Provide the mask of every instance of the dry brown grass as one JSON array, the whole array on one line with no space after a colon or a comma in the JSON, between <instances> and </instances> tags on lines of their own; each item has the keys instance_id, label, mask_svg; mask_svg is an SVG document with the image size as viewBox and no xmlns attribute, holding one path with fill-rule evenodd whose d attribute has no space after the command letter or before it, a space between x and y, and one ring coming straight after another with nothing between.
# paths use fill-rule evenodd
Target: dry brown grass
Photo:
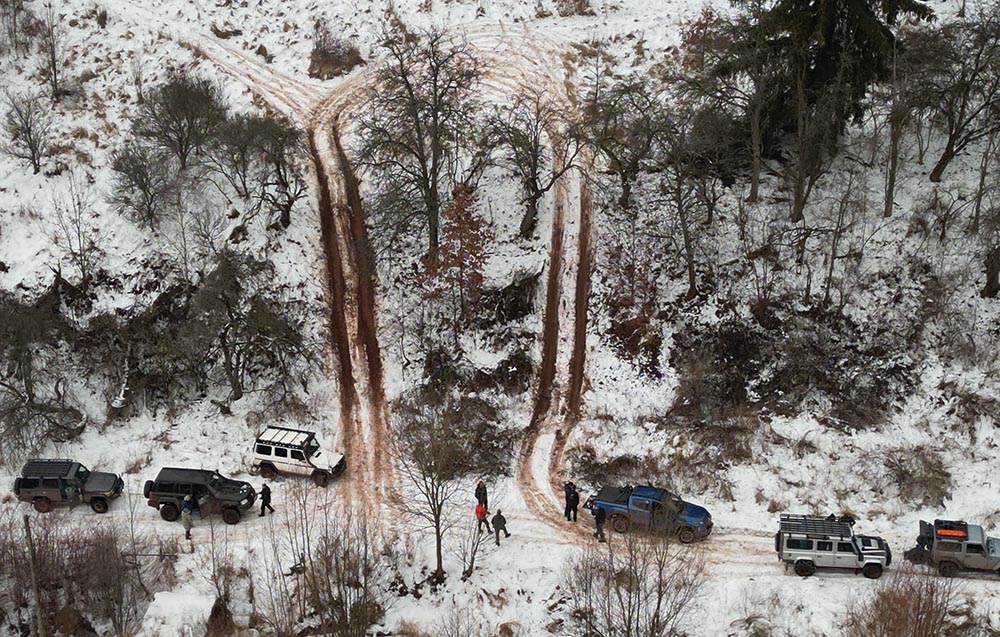
<instances>
[{"instance_id":1,"label":"dry brown grass","mask_svg":"<svg viewBox=\"0 0 1000 637\"><path fill-rule=\"evenodd\" d=\"M952 633L949 617L957 611L960 599L953 580L919 574L911 570L894 570L879 580L874 593L865 595L849 607L846 621L842 630L843 637L941 637Z\"/></svg>"}]
</instances>

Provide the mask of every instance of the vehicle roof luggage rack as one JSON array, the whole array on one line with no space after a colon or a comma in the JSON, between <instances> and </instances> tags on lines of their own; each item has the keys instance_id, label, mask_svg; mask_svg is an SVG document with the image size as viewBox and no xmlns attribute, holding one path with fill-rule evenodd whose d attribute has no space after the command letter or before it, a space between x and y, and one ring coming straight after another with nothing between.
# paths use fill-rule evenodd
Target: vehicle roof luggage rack
<instances>
[{"instance_id":1,"label":"vehicle roof luggage rack","mask_svg":"<svg viewBox=\"0 0 1000 637\"><path fill-rule=\"evenodd\" d=\"M934 522L935 535L942 537L967 538L968 534L968 524L964 521L943 520L937 519Z\"/></svg>"},{"instance_id":2,"label":"vehicle roof luggage rack","mask_svg":"<svg viewBox=\"0 0 1000 637\"><path fill-rule=\"evenodd\" d=\"M312 436L311 432L275 426L269 426L257 439L258 443L270 444L276 446L297 448L303 446L307 440Z\"/></svg>"},{"instance_id":3,"label":"vehicle roof luggage rack","mask_svg":"<svg viewBox=\"0 0 1000 637\"><path fill-rule=\"evenodd\" d=\"M783 533L804 535L808 537L817 537L821 538L838 537L847 539L853 537L853 531L849 522L820 516L791 514L780 514L780 531Z\"/></svg>"},{"instance_id":4,"label":"vehicle roof luggage rack","mask_svg":"<svg viewBox=\"0 0 1000 637\"><path fill-rule=\"evenodd\" d=\"M63 477L68 473L75 461L70 459L29 459L22 468L22 475L29 477Z\"/></svg>"}]
</instances>

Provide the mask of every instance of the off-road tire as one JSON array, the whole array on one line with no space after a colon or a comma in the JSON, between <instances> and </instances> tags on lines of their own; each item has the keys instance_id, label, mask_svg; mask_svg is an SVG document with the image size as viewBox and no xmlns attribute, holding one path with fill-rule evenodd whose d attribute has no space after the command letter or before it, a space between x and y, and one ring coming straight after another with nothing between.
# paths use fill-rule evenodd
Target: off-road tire
<instances>
[{"instance_id":1,"label":"off-road tire","mask_svg":"<svg viewBox=\"0 0 1000 637\"><path fill-rule=\"evenodd\" d=\"M259 472L261 477L265 479L272 479L277 476L277 472L276 468L272 465L268 464L262 464L259 468Z\"/></svg>"},{"instance_id":2,"label":"off-road tire","mask_svg":"<svg viewBox=\"0 0 1000 637\"><path fill-rule=\"evenodd\" d=\"M227 508L222 510L222 516L223 520L226 524L233 525L239 523L241 518L241 514L239 510L234 508Z\"/></svg>"},{"instance_id":3,"label":"off-road tire","mask_svg":"<svg viewBox=\"0 0 1000 637\"><path fill-rule=\"evenodd\" d=\"M928 562L926 553L922 551L914 552L909 559L910 562L915 565L926 565Z\"/></svg>"},{"instance_id":4,"label":"off-road tire","mask_svg":"<svg viewBox=\"0 0 1000 637\"><path fill-rule=\"evenodd\" d=\"M939 563L938 568L938 572L944 577L950 578L956 576L961 570L957 563L949 561Z\"/></svg>"},{"instance_id":5,"label":"off-road tire","mask_svg":"<svg viewBox=\"0 0 1000 637\"><path fill-rule=\"evenodd\" d=\"M33 500L33 506L36 511L42 513L50 512L53 507L51 500L45 497L38 497Z\"/></svg>"},{"instance_id":6,"label":"off-road tire","mask_svg":"<svg viewBox=\"0 0 1000 637\"><path fill-rule=\"evenodd\" d=\"M329 481L330 476L327 472L321 471L317 471L312 474L312 479L315 485L321 487L326 487Z\"/></svg>"},{"instance_id":7,"label":"off-road tire","mask_svg":"<svg viewBox=\"0 0 1000 637\"><path fill-rule=\"evenodd\" d=\"M180 512L176 505L169 503L160 506L160 514L162 519L169 522L173 522L178 520L180 516Z\"/></svg>"},{"instance_id":8,"label":"off-road tire","mask_svg":"<svg viewBox=\"0 0 1000 637\"><path fill-rule=\"evenodd\" d=\"M623 534L628 532L630 529L630 521L626 516L617 514L610 517L610 525L615 532Z\"/></svg>"},{"instance_id":9,"label":"off-road tire","mask_svg":"<svg viewBox=\"0 0 1000 637\"><path fill-rule=\"evenodd\" d=\"M866 578L871 579L878 579L882 575L883 571L882 567L878 564L867 564L862 567L862 573Z\"/></svg>"},{"instance_id":10,"label":"off-road tire","mask_svg":"<svg viewBox=\"0 0 1000 637\"><path fill-rule=\"evenodd\" d=\"M696 538L696 533L694 529L690 527L681 527L677 532L677 538L680 543L687 544L694 542Z\"/></svg>"},{"instance_id":11,"label":"off-road tire","mask_svg":"<svg viewBox=\"0 0 1000 637\"><path fill-rule=\"evenodd\" d=\"M811 561L807 560L802 560L795 563L794 568L795 574L804 577L808 577L814 574L816 570L815 564Z\"/></svg>"},{"instance_id":12,"label":"off-road tire","mask_svg":"<svg viewBox=\"0 0 1000 637\"><path fill-rule=\"evenodd\" d=\"M96 513L101 514L107 513L109 506L107 500L99 497L95 497L90 500L90 506L92 510Z\"/></svg>"}]
</instances>

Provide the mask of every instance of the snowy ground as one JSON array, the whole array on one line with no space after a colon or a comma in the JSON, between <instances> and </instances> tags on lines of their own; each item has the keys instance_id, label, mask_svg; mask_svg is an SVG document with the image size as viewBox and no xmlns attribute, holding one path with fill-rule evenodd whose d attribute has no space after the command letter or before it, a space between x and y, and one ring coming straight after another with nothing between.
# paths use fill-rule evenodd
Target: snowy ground
<instances>
[{"instance_id":1,"label":"snowy ground","mask_svg":"<svg viewBox=\"0 0 1000 637\"><path fill-rule=\"evenodd\" d=\"M995 416L960 428L939 385L949 379L989 396L1000 396L995 374L930 365L920 373L923 387L881 430L834 435L807 416L762 424L791 442L806 439L813 445L802 454L789 446L761 444L754 464L732 467L723 477L735 485L731 502L711 490L681 494L711 510L717 530L704 546L708 579L685 628L691 637L751 634L746 617L758 617L778 635L835 636L849 604L869 594L876 583L849 574L824 574L804 580L784 571L773 552L774 510L823 513L839 509L859 513L859 531L886 536L898 561L914 538L919 519L949 517L998 522L1000 499L992 484L1000 468ZM199 71L224 83L234 108L248 108L252 98L246 86L176 43L183 37L209 37L209 25L244 30L225 44L249 52L262 43L274 57L273 67L289 77L306 78L312 21L323 15L356 42L366 59L375 51L378 28L390 4L261 0L242 3L193 3L181 0L105 3L111 18L105 31L98 31L87 18L67 30L68 50L79 62L74 73L94 69L80 108L61 114L59 127L79 152L87 152L98 200L108 184L107 155L123 134L132 103L127 60L141 49L151 84L178 66L197 63ZM396 600L385 623L388 631L408 622L433 635L440 618L454 606L481 619L495 633L502 623L515 622L525 636L546 635L552 622L564 615L562 576L588 539L588 533L556 528L535 516L513 477L491 486L491 507L503 509L512 537L486 552L469 582L454 575L436 592ZM174 417L145 415L121 427L89 431L73 444L54 446L49 455L75 458L95 468L125 473L141 529L152 534L182 536L180 525L163 522L141 499L142 483L163 466L202 466L257 483L247 472L250 444L261 423L251 403L224 418L206 401ZM700 11L699 2L595 1L595 16L537 17L534 1L433 2L429 13L418 0L391 3L408 24L461 26L483 47L525 31L548 45L609 37L628 64L641 48L652 57L676 43L679 21ZM644 418L667 410L678 382L670 370L655 382L641 376L592 332L588 340L586 413L570 444L590 443L610 456L631 453L661 457L669 467L671 455L683 453L673 435L645 426ZM210 528L237 560L285 570L296 560L292 546L279 546L277 561L265 547L293 520L295 480L279 479L274 487L277 514L272 518L249 517L235 527L196 522L195 537L177 563L179 586L157 596L145 614L141 636L201 635L215 591L206 573L213 551ZM5 157L0 163L0 263L0 289L37 291L50 280L49 264L65 257L52 239L51 199L68 188L67 177L34 176ZM886 487L874 457L900 444L960 440L944 454L955 484L943 507L907 505ZM102 237L105 267L132 285L100 300L106 308L127 307L138 301L145 263L156 262L159 246L101 204L92 226ZM318 219L304 210L272 255L290 286L306 284L304 295L315 301L322 295ZM490 276L504 281L512 271L534 272L545 265L552 210L546 201L534 243L504 242L491 262ZM333 447L342 447L335 381L313 388L314 409L325 416L305 424ZM995 627L1000 625L1000 584L988 577L968 577L958 585ZM547 478L555 433L545 430L533 450L530 473L557 515L562 507ZM499 177L488 200L498 236L510 237L516 229L515 199ZM412 585L433 558L433 541L424 531L401 540L409 556L402 575ZM103 517L82 508L62 514L82 524L127 525L127 503L122 499ZM392 398L409 383L399 354L386 345L386 388ZM905 209L927 193L918 166L909 166L899 203ZM315 514L350 504L341 485L310 499ZM973 313L981 323L995 322L999 309L969 294L963 302L980 306ZM3 81L16 90L30 83L30 70L15 62ZM579 206L579 188L575 182L567 188L568 234ZM511 425L523 427L531 416L529 403L509 406ZM95 4L89 0L74 0L61 5L68 16L84 16ZM392 533L406 527L400 513L387 504L382 518ZM948 179L968 179L975 166L957 162ZM888 238L905 231L905 215L882 231ZM457 556L447 554L448 573L461 571ZM542 318L534 315L525 324L540 333ZM497 352L482 350L480 363L494 362ZM387 300L381 316L390 318L396 308ZM474 502L471 483L464 504L470 512ZM590 529L590 515L584 514L576 525ZM73 128L84 128L89 135L71 136ZM538 307L544 304L544 287L540 285Z\"/></svg>"}]
</instances>

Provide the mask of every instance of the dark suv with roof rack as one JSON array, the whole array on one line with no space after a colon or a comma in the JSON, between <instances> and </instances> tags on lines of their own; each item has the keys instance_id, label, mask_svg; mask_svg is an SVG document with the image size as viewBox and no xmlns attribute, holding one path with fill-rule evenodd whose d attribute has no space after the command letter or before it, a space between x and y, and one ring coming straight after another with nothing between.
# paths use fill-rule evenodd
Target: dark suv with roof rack
<instances>
[{"instance_id":1,"label":"dark suv with roof rack","mask_svg":"<svg viewBox=\"0 0 1000 637\"><path fill-rule=\"evenodd\" d=\"M118 497L123 491L123 481L117 474L102 472L92 472L79 462L67 459L31 459L26 462L22 469L20 477L15 479L13 491L18 500L31 503L38 512L48 512L56 505L65 505L74 506L81 501L89 504L94 512L103 513L108 511L110 500Z\"/></svg>"},{"instance_id":2,"label":"dark suv with roof rack","mask_svg":"<svg viewBox=\"0 0 1000 637\"><path fill-rule=\"evenodd\" d=\"M180 517L181 504L186 496L191 496L196 510L201 518L220 512L226 524L235 524L239 522L243 512L252 507L256 498L256 492L249 483L226 478L216 471L184 468L162 468L155 480L146 480L143 493L149 506L158 509L162 518L168 521L175 521Z\"/></svg>"}]
</instances>

